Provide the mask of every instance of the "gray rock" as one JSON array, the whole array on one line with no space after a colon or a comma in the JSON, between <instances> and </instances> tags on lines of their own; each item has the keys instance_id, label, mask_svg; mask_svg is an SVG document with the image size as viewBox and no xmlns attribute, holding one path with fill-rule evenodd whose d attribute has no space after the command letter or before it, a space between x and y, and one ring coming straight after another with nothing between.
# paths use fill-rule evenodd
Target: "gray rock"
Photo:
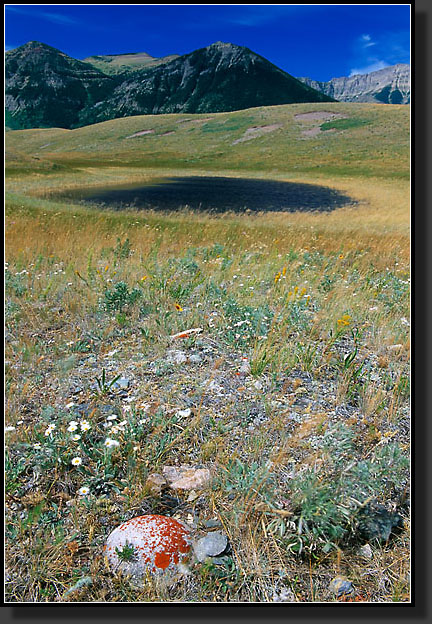
<instances>
[{"instance_id":1,"label":"gray rock","mask_svg":"<svg viewBox=\"0 0 432 624\"><path fill-rule=\"evenodd\" d=\"M211 519L204 522L204 526L207 528L221 528L221 522L217 519Z\"/></svg>"},{"instance_id":2,"label":"gray rock","mask_svg":"<svg viewBox=\"0 0 432 624\"><path fill-rule=\"evenodd\" d=\"M126 389L128 388L130 384L130 380L129 379L125 377L120 377L113 385L113 387L117 389Z\"/></svg>"},{"instance_id":3,"label":"gray rock","mask_svg":"<svg viewBox=\"0 0 432 624\"><path fill-rule=\"evenodd\" d=\"M198 561L203 562L208 557L215 557L222 554L227 549L228 543L228 539L226 535L218 531L209 534L193 543L193 548Z\"/></svg>"},{"instance_id":4,"label":"gray rock","mask_svg":"<svg viewBox=\"0 0 432 624\"><path fill-rule=\"evenodd\" d=\"M363 557L369 559L371 559L373 555L372 550L370 544L368 544L368 543L364 545L359 549L358 554Z\"/></svg>"},{"instance_id":5,"label":"gray rock","mask_svg":"<svg viewBox=\"0 0 432 624\"><path fill-rule=\"evenodd\" d=\"M185 353L183 351L177 350L172 350L167 352L166 360L168 363L179 364L185 363L187 361L187 357Z\"/></svg>"},{"instance_id":6,"label":"gray rock","mask_svg":"<svg viewBox=\"0 0 432 624\"><path fill-rule=\"evenodd\" d=\"M343 577L335 577L331 582L329 587L332 592L339 596L352 594L354 590L352 586L352 582L347 579Z\"/></svg>"}]
</instances>

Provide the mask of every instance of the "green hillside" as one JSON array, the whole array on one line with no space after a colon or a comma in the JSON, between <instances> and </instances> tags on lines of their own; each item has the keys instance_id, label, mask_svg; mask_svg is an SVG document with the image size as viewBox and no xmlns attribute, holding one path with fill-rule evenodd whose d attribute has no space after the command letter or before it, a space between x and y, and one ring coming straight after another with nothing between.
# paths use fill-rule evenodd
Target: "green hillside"
<instances>
[{"instance_id":1,"label":"green hillside","mask_svg":"<svg viewBox=\"0 0 432 624\"><path fill-rule=\"evenodd\" d=\"M310 174L348 176L370 176L408 179L409 173L409 129L410 113L407 106L340 103L311 103L255 108L236 112L202 115L146 115L113 120L73 130L56 129L15 131L6 134L7 149L39 159L39 163L49 163L68 168L90 166L177 169L227 170L282 174ZM17 158L6 161L6 170L11 173L22 166Z\"/></svg>"},{"instance_id":2,"label":"green hillside","mask_svg":"<svg viewBox=\"0 0 432 624\"><path fill-rule=\"evenodd\" d=\"M179 56L174 54L159 58L153 57L144 52L142 53L131 53L111 55L96 55L83 59L83 62L88 63L104 73L110 75L115 75L127 71L133 71L145 69L167 63Z\"/></svg>"}]
</instances>

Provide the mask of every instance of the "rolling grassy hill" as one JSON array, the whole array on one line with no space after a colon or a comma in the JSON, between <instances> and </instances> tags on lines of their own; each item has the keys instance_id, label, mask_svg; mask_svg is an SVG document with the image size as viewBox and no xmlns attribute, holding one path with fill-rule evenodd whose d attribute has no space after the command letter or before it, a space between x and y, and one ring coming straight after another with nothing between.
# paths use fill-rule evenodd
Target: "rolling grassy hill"
<instances>
[{"instance_id":1,"label":"rolling grassy hill","mask_svg":"<svg viewBox=\"0 0 432 624\"><path fill-rule=\"evenodd\" d=\"M51 163L67 168L90 166L177 169L225 170L295 175L303 173L321 175L391 177L408 179L409 165L406 155L409 145L409 108L402 106L386 106L370 104L314 103L255 108L236 112L200 115L167 114L139 116L113 120L73 130L56 129L15 131L6 134L6 148L38 159L40 164ZM11 173L18 168L28 166L16 159L7 159L6 170Z\"/></svg>"}]
</instances>

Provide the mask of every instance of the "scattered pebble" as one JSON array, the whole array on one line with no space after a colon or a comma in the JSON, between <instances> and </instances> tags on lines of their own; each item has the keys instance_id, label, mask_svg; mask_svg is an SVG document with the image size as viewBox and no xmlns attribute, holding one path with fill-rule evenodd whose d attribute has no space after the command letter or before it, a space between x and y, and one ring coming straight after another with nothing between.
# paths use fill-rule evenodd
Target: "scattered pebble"
<instances>
[{"instance_id":1,"label":"scattered pebble","mask_svg":"<svg viewBox=\"0 0 432 624\"><path fill-rule=\"evenodd\" d=\"M130 380L129 379L125 377L122 377L120 378L114 382L113 387L117 389L126 389L128 388L130 384Z\"/></svg>"},{"instance_id":2,"label":"scattered pebble","mask_svg":"<svg viewBox=\"0 0 432 624\"><path fill-rule=\"evenodd\" d=\"M203 562L208 557L215 557L222 554L227 549L228 543L228 539L226 535L218 531L209 534L199 539L192 544L195 555L198 561Z\"/></svg>"},{"instance_id":3,"label":"scattered pebble","mask_svg":"<svg viewBox=\"0 0 432 624\"><path fill-rule=\"evenodd\" d=\"M368 543L364 545L359 549L358 554L363 557L369 559L371 559L373 555L371 547L369 543Z\"/></svg>"},{"instance_id":4,"label":"scattered pebble","mask_svg":"<svg viewBox=\"0 0 432 624\"><path fill-rule=\"evenodd\" d=\"M349 580L343 577L335 577L331 582L329 587L333 594L334 593L339 597L343 595L347 595L352 594L354 590L352 586L352 581Z\"/></svg>"}]
</instances>

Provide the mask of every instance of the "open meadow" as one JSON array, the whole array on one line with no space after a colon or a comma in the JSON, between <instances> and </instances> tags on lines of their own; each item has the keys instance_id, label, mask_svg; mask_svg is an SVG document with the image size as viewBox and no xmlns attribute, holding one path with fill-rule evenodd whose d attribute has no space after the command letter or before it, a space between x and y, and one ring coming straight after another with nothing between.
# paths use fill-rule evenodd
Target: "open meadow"
<instances>
[{"instance_id":1,"label":"open meadow","mask_svg":"<svg viewBox=\"0 0 432 624\"><path fill-rule=\"evenodd\" d=\"M338 103L320 103L264 107L229 113L127 117L73 130L47 129L6 132L5 302L6 328L6 600L10 602L410 602L410 308L410 114L408 106ZM349 196L353 203L329 212L232 213L212 214L184 209L177 212L115 210L64 199L59 194L85 187L104 189L175 176L225 176L323 185ZM107 567L103 547L110 532L121 522L147 513L173 516L188 524L198 537L216 528L227 536L230 544L222 556L193 563L169 585L149 575L138 587ZM167 465L210 470L210 484L177 490L155 478ZM344 578L350 587L343 594L331 580ZM172 338L192 328L200 331Z\"/></svg>"}]
</instances>

